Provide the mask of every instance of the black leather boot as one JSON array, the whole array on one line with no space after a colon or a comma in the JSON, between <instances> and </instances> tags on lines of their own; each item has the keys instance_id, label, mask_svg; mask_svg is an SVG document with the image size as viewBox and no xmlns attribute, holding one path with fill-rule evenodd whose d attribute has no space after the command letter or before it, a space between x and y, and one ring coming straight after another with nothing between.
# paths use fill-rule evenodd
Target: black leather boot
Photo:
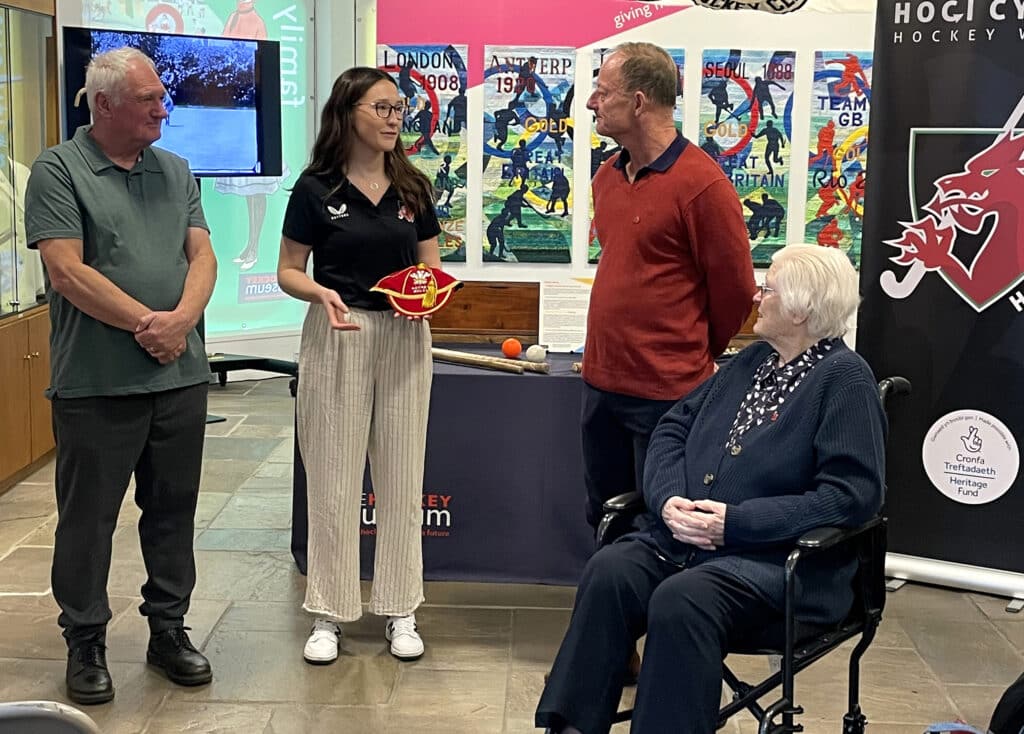
<instances>
[{"instance_id":1,"label":"black leather boot","mask_svg":"<svg viewBox=\"0 0 1024 734\"><path fill-rule=\"evenodd\" d=\"M209 662L192 644L187 634L187 627L174 627L151 635L147 651L147 663L161 670L171 681L180 685L193 686L209 683L213 678Z\"/></svg>"},{"instance_id":2,"label":"black leather boot","mask_svg":"<svg viewBox=\"0 0 1024 734\"><path fill-rule=\"evenodd\" d=\"M92 641L79 643L69 650L66 674L66 692L69 699L78 704L89 705L105 703L114 699L114 690L105 658L105 645L99 642Z\"/></svg>"}]
</instances>

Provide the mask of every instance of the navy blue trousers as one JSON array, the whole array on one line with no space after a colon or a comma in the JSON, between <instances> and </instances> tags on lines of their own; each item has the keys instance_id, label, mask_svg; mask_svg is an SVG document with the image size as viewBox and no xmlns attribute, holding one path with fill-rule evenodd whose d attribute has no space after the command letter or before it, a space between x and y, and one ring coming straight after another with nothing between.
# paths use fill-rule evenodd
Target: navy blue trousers
<instances>
[{"instance_id":1,"label":"navy blue trousers","mask_svg":"<svg viewBox=\"0 0 1024 734\"><path fill-rule=\"evenodd\" d=\"M535 725L556 730L570 724L586 734L606 734L621 697L627 662L640 636L647 634L631 729L632 734L715 734L722 687L723 661L730 648L755 640L763 646L783 644L782 614L732 575L713 567L699 566L684 570L660 558L649 545L629 539L602 548L587 564L580 583L570 624L558 653L535 715Z\"/></svg>"},{"instance_id":2,"label":"navy blue trousers","mask_svg":"<svg viewBox=\"0 0 1024 734\"><path fill-rule=\"evenodd\" d=\"M581 415L581 429L585 484L587 491L587 520L596 529L603 515L602 505L607 499L623 493L641 489L645 461L650 438L659 420L677 402L639 398L600 390L585 383Z\"/></svg>"}]
</instances>

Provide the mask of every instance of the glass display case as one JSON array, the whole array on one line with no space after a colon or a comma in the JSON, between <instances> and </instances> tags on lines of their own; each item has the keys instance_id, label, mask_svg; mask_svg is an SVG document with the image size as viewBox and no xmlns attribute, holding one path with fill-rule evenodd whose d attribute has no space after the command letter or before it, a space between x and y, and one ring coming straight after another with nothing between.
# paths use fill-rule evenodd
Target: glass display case
<instances>
[{"instance_id":1,"label":"glass display case","mask_svg":"<svg viewBox=\"0 0 1024 734\"><path fill-rule=\"evenodd\" d=\"M31 164L46 146L47 75L48 69L47 39L53 35L53 19L47 16L0 6L0 316L30 308L42 301L44 288L42 265L38 253L28 249L25 237L24 206L25 191Z\"/></svg>"}]
</instances>

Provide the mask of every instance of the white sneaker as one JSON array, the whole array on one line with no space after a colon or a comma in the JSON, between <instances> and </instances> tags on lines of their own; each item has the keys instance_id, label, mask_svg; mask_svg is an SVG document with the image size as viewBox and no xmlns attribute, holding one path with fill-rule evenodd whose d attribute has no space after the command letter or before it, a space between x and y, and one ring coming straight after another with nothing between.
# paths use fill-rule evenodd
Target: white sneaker
<instances>
[{"instance_id":1,"label":"white sneaker","mask_svg":"<svg viewBox=\"0 0 1024 734\"><path fill-rule=\"evenodd\" d=\"M314 623L311 633L304 647L303 654L305 662L316 665L324 665L332 663L337 659L341 630L337 623L326 619L317 619Z\"/></svg>"},{"instance_id":2,"label":"white sneaker","mask_svg":"<svg viewBox=\"0 0 1024 734\"><path fill-rule=\"evenodd\" d=\"M390 651L393 656L402 660L414 660L422 656L424 652L424 642L418 633L414 614L401 617L388 617L386 628L386 638L390 643Z\"/></svg>"}]
</instances>

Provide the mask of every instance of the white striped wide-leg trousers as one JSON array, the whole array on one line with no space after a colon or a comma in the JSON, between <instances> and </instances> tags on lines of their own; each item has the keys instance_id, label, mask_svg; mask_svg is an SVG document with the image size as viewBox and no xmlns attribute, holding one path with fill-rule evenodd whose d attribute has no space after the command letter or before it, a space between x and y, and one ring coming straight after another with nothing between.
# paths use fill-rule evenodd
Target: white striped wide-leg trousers
<instances>
[{"instance_id":1,"label":"white striped wide-leg trousers","mask_svg":"<svg viewBox=\"0 0 1024 734\"><path fill-rule=\"evenodd\" d=\"M395 318L392 311L350 310L350 321L362 327L360 331L332 331L323 306L312 304L303 323L297 403L297 435L307 475L308 517L308 573L304 610L342 622L358 620L362 614L359 579L360 512L364 467L368 455L375 497L376 543L374 578L369 609L372 614L402 616L413 613L423 600L422 561L422 492L427 423L432 375L431 337L428 322Z\"/></svg>"}]
</instances>

